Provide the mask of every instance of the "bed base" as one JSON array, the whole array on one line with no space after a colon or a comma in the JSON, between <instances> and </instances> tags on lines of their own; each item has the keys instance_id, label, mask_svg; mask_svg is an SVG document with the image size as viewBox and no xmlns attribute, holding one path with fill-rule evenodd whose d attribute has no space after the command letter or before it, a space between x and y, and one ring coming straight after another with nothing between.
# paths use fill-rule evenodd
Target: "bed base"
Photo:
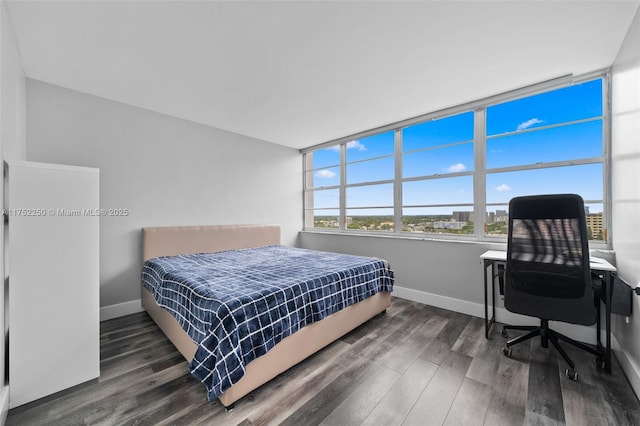
<instances>
[{"instance_id":1,"label":"bed base","mask_svg":"<svg viewBox=\"0 0 640 426\"><path fill-rule=\"evenodd\" d=\"M391 295L387 292L381 292L331 315L321 321L309 325L282 340L269 351L248 364L245 375L218 398L227 409L231 409L236 401L301 361L388 308L391 302ZM280 244L280 228L274 225L231 225L229 226L214 226L143 228L143 248L144 260L159 256L211 252L276 244ZM151 293L142 287L142 305L147 312L187 361L191 361L198 347L182 328L174 317L156 303Z\"/></svg>"},{"instance_id":2,"label":"bed base","mask_svg":"<svg viewBox=\"0 0 640 426\"><path fill-rule=\"evenodd\" d=\"M357 304L352 305L318 322L309 325L282 340L268 352L248 364L245 375L236 383L218 398L228 410L236 401L288 369L378 314L385 311L390 305L390 293L381 292ZM197 347L175 319L165 310L157 305L151 293L143 288L143 306L159 327L185 358L189 362L195 354Z\"/></svg>"}]
</instances>

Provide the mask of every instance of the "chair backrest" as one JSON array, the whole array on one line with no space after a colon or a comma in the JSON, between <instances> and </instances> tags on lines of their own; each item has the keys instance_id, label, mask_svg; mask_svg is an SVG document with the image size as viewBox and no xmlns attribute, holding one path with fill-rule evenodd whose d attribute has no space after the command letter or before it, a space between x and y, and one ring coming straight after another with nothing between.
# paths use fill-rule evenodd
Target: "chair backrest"
<instances>
[{"instance_id":1,"label":"chair backrest","mask_svg":"<svg viewBox=\"0 0 640 426\"><path fill-rule=\"evenodd\" d=\"M588 239L583 198L574 194L553 194L519 197L513 198L509 205L509 224L505 286L505 307L510 311L543 319L590 325L596 321L596 313L589 264Z\"/></svg>"}]
</instances>

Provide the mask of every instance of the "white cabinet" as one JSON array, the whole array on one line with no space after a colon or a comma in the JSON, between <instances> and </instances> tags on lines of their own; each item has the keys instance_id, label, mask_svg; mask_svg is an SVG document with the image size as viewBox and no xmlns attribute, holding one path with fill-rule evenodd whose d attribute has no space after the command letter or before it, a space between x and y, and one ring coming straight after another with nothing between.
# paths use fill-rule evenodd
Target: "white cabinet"
<instances>
[{"instance_id":1,"label":"white cabinet","mask_svg":"<svg viewBox=\"0 0 640 426\"><path fill-rule=\"evenodd\" d=\"M8 282L9 372L10 406L12 408L95 378L99 376L99 169L29 162L9 162L5 167L7 172L5 213L8 217Z\"/></svg>"}]
</instances>

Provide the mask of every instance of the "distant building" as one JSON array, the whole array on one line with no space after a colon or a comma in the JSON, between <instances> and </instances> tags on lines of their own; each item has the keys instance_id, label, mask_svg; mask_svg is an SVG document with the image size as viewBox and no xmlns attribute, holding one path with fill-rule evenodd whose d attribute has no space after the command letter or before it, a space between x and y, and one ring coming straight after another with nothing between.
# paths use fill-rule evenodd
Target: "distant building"
<instances>
[{"instance_id":1,"label":"distant building","mask_svg":"<svg viewBox=\"0 0 640 426\"><path fill-rule=\"evenodd\" d=\"M508 212L505 210L497 210L494 212L487 212L486 215L486 223L489 223L488 224L497 222L506 223L508 220Z\"/></svg>"},{"instance_id":2,"label":"distant building","mask_svg":"<svg viewBox=\"0 0 640 426\"><path fill-rule=\"evenodd\" d=\"M471 211L453 211L452 216L453 216L453 220L459 222L466 222L470 221L470 220L472 213Z\"/></svg>"},{"instance_id":3,"label":"distant building","mask_svg":"<svg viewBox=\"0 0 640 426\"><path fill-rule=\"evenodd\" d=\"M458 230L463 228L466 224L466 222L454 221L434 221L433 224L433 228L436 229L454 229Z\"/></svg>"},{"instance_id":4,"label":"distant building","mask_svg":"<svg viewBox=\"0 0 640 426\"><path fill-rule=\"evenodd\" d=\"M508 212L505 210L496 210L495 215L495 221L498 222L507 222L508 220Z\"/></svg>"},{"instance_id":5,"label":"distant building","mask_svg":"<svg viewBox=\"0 0 640 426\"><path fill-rule=\"evenodd\" d=\"M588 227L591 231L592 238L597 238L599 237L604 238L604 232L603 213L598 213L590 214L589 212L586 216L587 229Z\"/></svg>"}]
</instances>

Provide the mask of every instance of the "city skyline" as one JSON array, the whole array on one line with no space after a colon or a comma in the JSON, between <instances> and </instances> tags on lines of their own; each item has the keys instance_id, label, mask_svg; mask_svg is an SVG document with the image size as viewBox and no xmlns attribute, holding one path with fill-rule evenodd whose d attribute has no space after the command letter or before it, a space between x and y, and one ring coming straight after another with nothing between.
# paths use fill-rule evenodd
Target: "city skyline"
<instances>
[{"instance_id":1,"label":"city skyline","mask_svg":"<svg viewBox=\"0 0 640 426\"><path fill-rule=\"evenodd\" d=\"M402 232L419 233L475 234L473 211L454 211L452 215L426 215L402 216ZM355 230L395 232L395 227L394 219L392 215L383 216L361 215L345 216L345 225L347 229ZM491 236L506 236L508 229L508 210L497 210L493 212L486 212L484 234ZM604 240L606 236L603 213L589 213L585 207L585 215L588 232L591 240ZM319 215L314 218L316 228L323 228L336 229L340 227L339 216L333 216Z\"/></svg>"}]
</instances>

